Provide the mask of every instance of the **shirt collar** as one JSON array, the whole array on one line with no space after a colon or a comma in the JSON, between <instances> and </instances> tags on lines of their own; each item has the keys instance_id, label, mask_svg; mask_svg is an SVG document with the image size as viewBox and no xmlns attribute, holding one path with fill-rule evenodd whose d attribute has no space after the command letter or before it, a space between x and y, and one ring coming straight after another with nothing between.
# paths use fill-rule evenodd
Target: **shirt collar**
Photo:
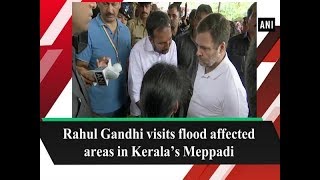
<instances>
[{"instance_id":1,"label":"shirt collar","mask_svg":"<svg viewBox=\"0 0 320 180\"><path fill-rule=\"evenodd\" d=\"M224 58L221 62L215 69L210 72L206 74L204 74L205 72L205 67L201 66L201 67L203 70L203 76L202 74L201 78L205 78L209 79L207 78L215 79L225 72L227 70L229 61L230 61L228 57L227 52Z\"/></svg>"},{"instance_id":2,"label":"shirt collar","mask_svg":"<svg viewBox=\"0 0 320 180\"><path fill-rule=\"evenodd\" d=\"M139 16L137 19L137 25L142 26L140 25L144 26L144 25L141 18Z\"/></svg>"},{"instance_id":3,"label":"shirt collar","mask_svg":"<svg viewBox=\"0 0 320 180\"><path fill-rule=\"evenodd\" d=\"M101 13L98 13L95 19L96 19L97 22L99 26L104 26L105 24L102 20L100 14ZM124 24L120 23L120 22L116 17L116 19L118 26L119 29L123 28Z\"/></svg>"},{"instance_id":4,"label":"shirt collar","mask_svg":"<svg viewBox=\"0 0 320 180\"><path fill-rule=\"evenodd\" d=\"M149 38L149 36L144 37L146 38L145 41L144 45L144 49L147 51L154 51L154 49Z\"/></svg>"}]
</instances>

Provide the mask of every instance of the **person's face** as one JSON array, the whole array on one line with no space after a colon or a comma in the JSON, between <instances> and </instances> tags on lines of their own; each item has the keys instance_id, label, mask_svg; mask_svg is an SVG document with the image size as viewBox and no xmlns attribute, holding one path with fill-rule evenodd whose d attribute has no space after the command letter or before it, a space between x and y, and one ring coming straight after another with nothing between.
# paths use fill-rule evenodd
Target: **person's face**
<instances>
[{"instance_id":1,"label":"person's face","mask_svg":"<svg viewBox=\"0 0 320 180\"><path fill-rule=\"evenodd\" d=\"M201 33L198 33L196 37L197 51L196 55L198 56L200 65L206 67L212 67L214 64L218 63L221 58L221 51L222 53L221 47L219 44L215 44L213 41L211 36L209 32L205 32Z\"/></svg>"},{"instance_id":2,"label":"person's face","mask_svg":"<svg viewBox=\"0 0 320 180\"><path fill-rule=\"evenodd\" d=\"M200 21L205 18L208 14L204 12L199 12L201 13L196 13L195 19L195 23L193 24L195 24L195 28L196 28Z\"/></svg>"},{"instance_id":3,"label":"person's face","mask_svg":"<svg viewBox=\"0 0 320 180\"><path fill-rule=\"evenodd\" d=\"M152 44L155 51L159 53L164 54L168 53L170 46L172 42L172 36L171 27L166 27L160 30L158 29L154 30L154 36L149 38Z\"/></svg>"},{"instance_id":4,"label":"person's face","mask_svg":"<svg viewBox=\"0 0 320 180\"><path fill-rule=\"evenodd\" d=\"M175 8L168 9L167 14L168 12L168 15L171 21L171 26L174 27L178 27L180 18L180 15L177 9L178 8L173 7Z\"/></svg>"},{"instance_id":5,"label":"person's face","mask_svg":"<svg viewBox=\"0 0 320 180\"><path fill-rule=\"evenodd\" d=\"M254 9L252 13L248 18L248 32L253 35L255 35L256 31L256 12Z\"/></svg>"},{"instance_id":6,"label":"person's face","mask_svg":"<svg viewBox=\"0 0 320 180\"><path fill-rule=\"evenodd\" d=\"M128 18L121 13L119 11L118 15L118 19L125 25L127 25Z\"/></svg>"},{"instance_id":7,"label":"person's face","mask_svg":"<svg viewBox=\"0 0 320 180\"><path fill-rule=\"evenodd\" d=\"M96 8L96 3L94 2L73 2L72 5L72 24L73 34L77 34L88 30L88 25L91 19L93 14L92 9Z\"/></svg>"},{"instance_id":8,"label":"person's face","mask_svg":"<svg viewBox=\"0 0 320 180\"><path fill-rule=\"evenodd\" d=\"M101 2L97 4L100 10L101 16L101 17L104 21L110 23L110 22L114 22L116 20L119 10L121 6L121 3L119 2L107 3L109 2Z\"/></svg>"},{"instance_id":9,"label":"person's face","mask_svg":"<svg viewBox=\"0 0 320 180\"><path fill-rule=\"evenodd\" d=\"M140 18L145 19L149 16L151 9L151 4L139 4Z\"/></svg>"}]
</instances>

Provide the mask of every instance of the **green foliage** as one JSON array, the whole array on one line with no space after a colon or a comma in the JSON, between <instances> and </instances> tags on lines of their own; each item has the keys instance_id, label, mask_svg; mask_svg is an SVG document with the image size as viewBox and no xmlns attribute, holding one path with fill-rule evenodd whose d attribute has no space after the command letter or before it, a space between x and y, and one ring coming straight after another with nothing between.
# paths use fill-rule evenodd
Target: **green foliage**
<instances>
[{"instance_id":1,"label":"green foliage","mask_svg":"<svg viewBox=\"0 0 320 180\"><path fill-rule=\"evenodd\" d=\"M238 20L238 18L240 18L245 17L248 9L253 2L233 2L235 3L227 2L222 2L220 6L220 13L224 15L228 20L232 20L233 21ZM219 5L216 5L212 6L211 4L212 9L213 8ZM216 8L216 12L218 12L218 8ZM217 4L219 3L215 3L213 4Z\"/></svg>"},{"instance_id":2,"label":"green foliage","mask_svg":"<svg viewBox=\"0 0 320 180\"><path fill-rule=\"evenodd\" d=\"M248 9L253 2L221 2L220 5L220 10L219 12L222 14L229 20L235 21L236 20L241 20L246 14ZM188 9L197 9L198 6L202 3L198 1L190 1L192 2L187 1L188 3ZM218 2L216 2L209 4L211 7L214 13L219 11L218 10L219 4ZM202 2L204 3L202 4L206 4L206 2ZM184 3L181 4L184 5Z\"/></svg>"}]
</instances>

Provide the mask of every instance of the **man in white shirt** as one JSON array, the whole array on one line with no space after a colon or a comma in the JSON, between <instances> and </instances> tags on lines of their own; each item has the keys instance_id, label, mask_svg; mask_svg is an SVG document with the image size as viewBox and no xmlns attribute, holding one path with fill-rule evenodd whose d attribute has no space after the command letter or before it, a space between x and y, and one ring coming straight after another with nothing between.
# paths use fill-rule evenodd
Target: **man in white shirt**
<instances>
[{"instance_id":1,"label":"man in white shirt","mask_svg":"<svg viewBox=\"0 0 320 180\"><path fill-rule=\"evenodd\" d=\"M226 52L227 43L229 39L230 29L229 21L222 15L218 13L213 13L204 18L200 23L197 28L196 45L197 43L197 55L199 58L199 64L194 86L193 95L191 99L188 111L188 117L248 117L248 106L246 96L246 91L234 66L229 59Z\"/></svg>"},{"instance_id":2,"label":"man in white shirt","mask_svg":"<svg viewBox=\"0 0 320 180\"><path fill-rule=\"evenodd\" d=\"M141 114L139 100L140 102L140 92L142 81L144 75L151 66L159 62L163 62L177 66L177 57L176 44L172 39L172 35L170 23L170 20L167 14L161 11L156 11L149 15L147 20L146 25L148 36L142 39L135 44L130 53L129 59L128 80L128 92L131 99L130 112L130 116L140 116Z\"/></svg>"}]
</instances>

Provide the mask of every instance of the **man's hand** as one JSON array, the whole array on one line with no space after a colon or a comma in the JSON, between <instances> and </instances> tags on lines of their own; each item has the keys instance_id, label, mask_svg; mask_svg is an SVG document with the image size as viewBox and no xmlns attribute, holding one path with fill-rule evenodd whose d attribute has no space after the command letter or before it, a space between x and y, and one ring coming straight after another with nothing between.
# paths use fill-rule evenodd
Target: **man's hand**
<instances>
[{"instance_id":1,"label":"man's hand","mask_svg":"<svg viewBox=\"0 0 320 180\"><path fill-rule=\"evenodd\" d=\"M85 85L92 85L96 80L93 74L93 73L88 70L89 63L84 61L78 60L77 61L77 70L82 77L83 81L87 84Z\"/></svg>"},{"instance_id":2,"label":"man's hand","mask_svg":"<svg viewBox=\"0 0 320 180\"><path fill-rule=\"evenodd\" d=\"M87 84L85 85L93 85L93 82L96 82L96 80L93 74L93 73L88 70L88 63L83 61L78 60L77 63L77 70L82 77L83 81ZM96 62L97 67L107 67L110 59L109 57L102 57L98 59L97 58Z\"/></svg>"},{"instance_id":3,"label":"man's hand","mask_svg":"<svg viewBox=\"0 0 320 180\"><path fill-rule=\"evenodd\" d=\"M92 73L88 70L86 68L77 66L77 70L82 77L83 81L87 84L85 85L92 85L96 80L93 75L93 73Z\"/></svg>"},{"instance_id":4,"label":"man's hand","mask_svg":"<svg viewBox=\"0 0 320 180\"><path fill-rule=\"evenodd\" d=\"M110 60L111 62L111 58L104 56L105 57L101 57L96 60L96 64L98 68L101 67L107 67L109 62Z\"/></svg>"}]
</instances>

